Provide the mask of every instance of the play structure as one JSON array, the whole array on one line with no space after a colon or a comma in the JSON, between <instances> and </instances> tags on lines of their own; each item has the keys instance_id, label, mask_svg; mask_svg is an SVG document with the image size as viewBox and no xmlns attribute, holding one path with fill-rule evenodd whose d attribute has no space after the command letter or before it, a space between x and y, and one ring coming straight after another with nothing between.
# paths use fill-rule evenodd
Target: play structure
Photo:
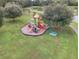
<instances>
[{"instance_id":1,"label":"play structure","mask_svg":"<svg viewBox=\"0 0 79 59\"><path fill-rule=\"evenodd\" d=\"M35 13L33 13L33 16L31 20L23 27L22 28L21 30L23 34L27 35L31 35L34 36L43 34L48 28L48 25L44 23L42 18L39 14Z\"/></svg>"}]
</instances>

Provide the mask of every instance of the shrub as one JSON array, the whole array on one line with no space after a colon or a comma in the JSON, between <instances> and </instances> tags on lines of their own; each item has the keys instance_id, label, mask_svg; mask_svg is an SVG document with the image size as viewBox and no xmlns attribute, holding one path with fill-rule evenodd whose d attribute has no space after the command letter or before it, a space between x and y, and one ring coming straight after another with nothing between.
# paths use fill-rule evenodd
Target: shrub
<instances>
[{"instance_id":1,"label":"shrub","mask_svg":"<svg viewBox=\"0 0 79 59\"><path fill-rule=\"evenodd\" d=\"M17 5L13 2L9 2L11 3L7 3L5 7L5 16L9 18L13 18L13 19L22 15L22 8L18 5Z\"/></svg>"},{"instance_id":2,"label":"shrub","mask_svg":"<svg viewBox=\"0 0 79 59\"><path fill-rule=\"evenodd\" d=\"M0 7L0 28L3 24L3 7Z\"/></svg>"},{"instance_id":3,"label":"shrub","mask_svg":"<svg viewBox=\"0 0 79 59\"><path fill-rule=\"evenodd\" d=\"M59 4L55 5L46 7L44 12L44 16L48 21L49 26L52 28L56 30L57 29L59 29L65 26L70 24L72 20L73 19L71 19L73 14L72 13L70 9L69 11L69 9L66 5L62 5Z\"/></svg>"}]
</instances>

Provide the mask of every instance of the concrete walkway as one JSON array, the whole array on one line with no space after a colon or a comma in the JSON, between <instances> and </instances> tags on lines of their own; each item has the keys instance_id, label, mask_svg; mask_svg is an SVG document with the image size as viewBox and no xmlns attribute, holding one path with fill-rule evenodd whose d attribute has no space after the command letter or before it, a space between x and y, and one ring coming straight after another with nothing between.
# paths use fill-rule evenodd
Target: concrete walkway
<instances>
[{"instance_id":1,"label":"concrete walkway","mask_svg":"<svg viewBox=\"0 0 79 59\"><path fill-rule=\"evenodd\" d=\"M78 16L74 16L72 17L73 21L74 21L78 23Z\"/></svg>"},{"instance_id":2,"label":"concrete walkway","mask_svg":"<svg viewBox=\"0 0 79 59\"><path fill-rule=\"evenodd\" d=\"M77 35L78 33L78 28L74 28L71 24L70 26L73 30L74 31L75 31Z\"/></svg>"},{"instance_id":3,"label":"concrete walkway","mask_svg":"<svg viewBox=\"0 0 79 59\"><path fill-rule=\"evenodd\" d=\"M79 23L78 22L78 16L73 16L72 19L73 17L73 22ZM69 25L76 33L77 35L78 33L78 28L76 28L71 25Z\"/></svg>"}]
</instances>

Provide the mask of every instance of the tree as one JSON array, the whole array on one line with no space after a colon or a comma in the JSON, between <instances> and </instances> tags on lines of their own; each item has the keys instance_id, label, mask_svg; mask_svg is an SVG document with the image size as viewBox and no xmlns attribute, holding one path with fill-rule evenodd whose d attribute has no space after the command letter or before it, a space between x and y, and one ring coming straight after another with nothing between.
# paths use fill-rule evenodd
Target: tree
<instances>
[{"instance_id":1,"label":"tree","mask_svg":"<svg viewBox=\"0 0 79 59\"><path fill-rule=\"evenodd\" d=\"M0 7L0 28L3 24L3 7Z\"/></svg>"},{"instance_id":2,"label":"tree","mask_svg":"<svg viewBox=\"0 0 79 59\"><path fill-rule=\"evenodd\" d=\"M78 0L63 0L63 4L64 3L70 6L78 6Z\"/></svg>"},{"instance_id":3,"label":"tree","mask_svg":"<svg viewBox=\"0 0 79 59\"><path fill-rule=\"evenodd\" d=\"M40 0L40 4L43 5L48 5L54 2L51 0Z\"/></svg>"},{"instance_id":4,"label":"tree","mask_svg":"<svg viewBox=\"0 0 79 59\"><path fill-rule=\"evenodd\" d=\"M73 19L71 19L73 15L71 11L72 10L68 10L70 9L65 5L64 5L56 4L58 5L48 6L46 7L44 12L44 16L47 20L50 27L56 30L59 29L60 29L65 26L70 24L72 20Z\"/></svg>"},{"instance_id":5,"label":"tree","mask_svg":"<svg viewBox=\"0 0 79 59\"><path fill-rule=\"evenodd\" d=\"M30 0L15 0L14 2L17 4L21 5L23 7L27 7L32 5L32 1Z\"/></svg>"},{"instance_id":6,"label":"tree","mask_svg":"<svg viewBox=\"0 0 79 59\"><path fill-rule=\"evenodd\" d=\"M78 0L67 0L68 5L73 6L78 6Z\"/></svg>"},{"instance_id":7,"label":"tree","mask_svg":"<svg viewBox=\"0 0 79 59\"><path fill-rule=\"evenodd\" d=\"M14 1L15 0L0 0L0 6L3 6L4 7L6 3Z\"/></svg>"},{"instance_id":8,"label":"tree","mask_svg":"<svg viewBox=\"0 0 79 59\"><path fill-rule=\"evenodd\" d=\"M34 6L39 6L40 4L40 0L34 0L32 1L33 5Z\"/></svg>"},{"instance_id":9,"label":"tree","mask_svg":"<svg viewBox=\"0 0 79 59\"><path fill-rule=\"evenodd\" d=\"M15 21L15 18L21 16L22 14L22 8L18 5L17 5L13 2L9 2L11 3L7 3L5 7L5 16L9 18L13 18L13 21Z\"/></svg>"}]
</instances>

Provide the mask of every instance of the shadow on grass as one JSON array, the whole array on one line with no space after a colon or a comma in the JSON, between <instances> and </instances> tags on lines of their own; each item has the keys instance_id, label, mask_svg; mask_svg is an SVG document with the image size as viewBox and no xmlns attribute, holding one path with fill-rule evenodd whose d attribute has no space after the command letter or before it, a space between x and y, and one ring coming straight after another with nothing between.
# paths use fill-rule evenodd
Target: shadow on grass
<instances>
[{"instance_id":1,"label":"shadow on grass","mask_svg":"<svg viewBox=\"0 0 79 59\"><path fill-rule=\"evenodd\" d=\"M14 20L10 20L6 22L8 23L15 24L19 23L22 23L22 21L18 19Z\"/></svg>"}]
</instances>

